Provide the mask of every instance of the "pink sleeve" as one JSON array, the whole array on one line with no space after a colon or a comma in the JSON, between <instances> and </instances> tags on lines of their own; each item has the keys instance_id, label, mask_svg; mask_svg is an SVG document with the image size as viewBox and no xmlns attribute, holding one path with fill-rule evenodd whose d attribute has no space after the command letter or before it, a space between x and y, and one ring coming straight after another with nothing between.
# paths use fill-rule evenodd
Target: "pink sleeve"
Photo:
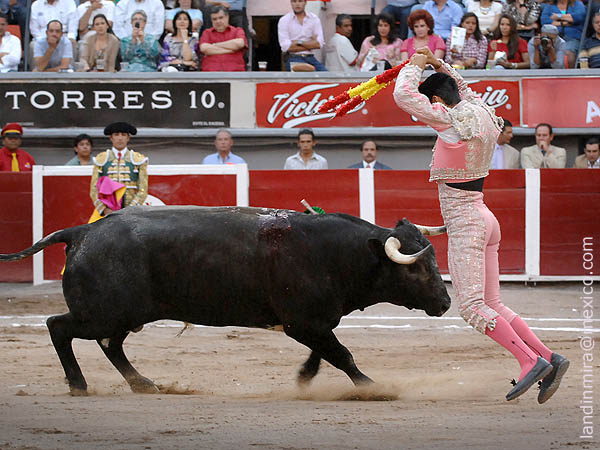
<instances>
[{"instance_id":1,"label":"pink sleeve","mask_svg":"<svg viewBox=\"0 0 600 450\"><path fill-rule=\"evenodd\" d=\"M438 50L438 49L446 51L446 45L444 41L440 36L436 35L434 35L435 37L434 43L434 47L433 51Z\"/></svg>"},{"instance_id":2,"label":"pink sleeve","mask_svg":"<svg viewBox=\"0 0 600 450\"><path fill-rule=\"evenodd\" d=\"M374 36L369 36L363 40L359 53L359 59L361 59L365 57L368 51L371 47L370 41L373 37Z\"/></svg>"},{"instance_id":3,"label":"pink sleeve","mask_svg":"<svg viewBox=\"0 0 600 450\"><path fill-rule=\"evenodd\" d=\"M396 58L395 65L396 65L403 61L402 60L401 55L402 47L404 44L400 38L398 38L397 41L398 41L395 45L395 50Z\"/></svg>"},{"instance_id":4,"label":"pink sleeve","mask_svg":"<svg viewBox=\"0 0 600 450\"><path fill-rule=\"evenodd\" d=\"M417 66L412 64L407 64L400 72L397 79L393 95L397 105L402 109L433 128L437 130L444 130L450 127L451 120L447 110L444 106L438 103L432 105L428 98L424 95L417 91L423 70Z\"/></svg>"},{"instance_id":5,"label":"pink sleeve","mask_svg":"<svg viewBox=\"0 0 600 450\"><path fill-rule=\"evenodd\" d=\"M400 47L400 51L403 52L408 52L408 43L410 39L406 39L408 40L403 41Z\"/></svg>"}]
</instances>

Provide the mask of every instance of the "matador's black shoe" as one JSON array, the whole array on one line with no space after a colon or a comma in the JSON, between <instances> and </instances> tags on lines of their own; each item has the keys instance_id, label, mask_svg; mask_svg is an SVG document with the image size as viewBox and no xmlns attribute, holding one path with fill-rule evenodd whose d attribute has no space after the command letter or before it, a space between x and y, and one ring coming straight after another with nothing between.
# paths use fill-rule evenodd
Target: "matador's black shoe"
<instances>
[{"instance_id":1,"label":"matador's black shoe","mask_svg":"<svg viewBox=\"0 0 600 450\"><path fill-rule=\"evenodd\" d=\"M548 375L544 377L540 383L540 391L538 395L538 403L542 404L548 400L555 393L559 386L562 378L566 372L570 364L569 360L558 354L552 352L551 363L553 370Z\"/></svg>"},{"instance_id":2,"label":"matador's black shoe","mask_svg":"<svg viewBox=\"0 0 600 450\"><path fill-rule=\"evenodd\" d=\"M538 357L537 363L535 365L519 382L515 383L514 387L506 396L507 401L511 401L525 393L532 385L546 376L553 370L553 366L542 357Z\"/></svg>"}]
</instances>

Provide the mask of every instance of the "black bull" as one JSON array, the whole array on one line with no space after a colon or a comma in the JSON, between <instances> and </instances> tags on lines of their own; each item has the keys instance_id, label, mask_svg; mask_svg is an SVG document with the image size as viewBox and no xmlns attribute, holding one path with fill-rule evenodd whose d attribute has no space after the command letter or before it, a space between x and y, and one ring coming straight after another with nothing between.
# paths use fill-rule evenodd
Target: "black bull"
<instances>
[{"instance_id":1,"label":"black bull","mask_svg":"<svg viewBox=\"0 0 600 450\"><path fill-rule=\"evenodd\" d=\"M70 312L48 318L47 325L73 394L85 394L87 385L72 350L72 338L96 340L107 357L124 377L134 392L157 392L155 385L136 371L125 356L122 345L129 332L156 320L169 319L210 326L237 326L266 328L281 324L286 334L311 349L310 356L300 369L298 381L305 384L317 374L321 358L342 370L357 384L372 381L356 367L350 352L337 339L333 332L344 315L380 302L424 310L429 315L440 316L450 307L450 299L440 275L431 244L416 227L404 218L394 229L382 228L346 214L307 215L291 211L260 208L130 207L95 223L57 231L20 253L0 256L0 261L22 259L58 242L66 243L66 266L63 279L63 292ZM396 242L394 255L390 256L388 244ZM400 263L391 261L394 256L401 259Z\"/></svg>"}]
</instances>

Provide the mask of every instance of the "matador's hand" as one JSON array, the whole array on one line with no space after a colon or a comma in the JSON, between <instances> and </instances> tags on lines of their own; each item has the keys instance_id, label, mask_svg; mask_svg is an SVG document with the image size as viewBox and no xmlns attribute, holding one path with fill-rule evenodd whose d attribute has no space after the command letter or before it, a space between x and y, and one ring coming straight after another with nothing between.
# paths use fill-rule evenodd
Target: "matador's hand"
<instances>
[{"instance_id":1,"label":"matador's hand","mask_svg":"<svg viewBox=\"0 0 600 450\"><path fill-rule=\"evenodd\" d=\"M418 49L416 49L416 53L422 55L426 56L426 64L428 64L432 66L436 69L440 67L440 64L438 60L431 51L428 47L422 47Z\"/></svg>"},{"instance_id":2,"label":"matador's hand","mask_svg":"<svg viewBox=\"0 0 600 450\"><path fill-rule=\"evenodd\" d=\"M410 59L410 64L415 65L421 68L421 69L425 69L425 67L427 63L427 57L424 55L418 53L414 53Z\"/></svg>"}]
</instances>

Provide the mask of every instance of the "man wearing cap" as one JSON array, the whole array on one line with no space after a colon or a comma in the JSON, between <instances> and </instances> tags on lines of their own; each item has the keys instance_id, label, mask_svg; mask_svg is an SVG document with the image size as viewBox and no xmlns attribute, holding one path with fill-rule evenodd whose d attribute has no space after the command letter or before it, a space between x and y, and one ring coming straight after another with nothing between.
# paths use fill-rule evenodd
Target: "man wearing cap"
<instances>
[{"instance_id":1,"label":"man wearing cap","mask_svg":"<svg viewBox=\"0 0 600 450\"><path fill-rule=\"evenodd\" d=\"M132 135L137 135L137 129L131 124L124 122L116 122L107 126L104 130L104 135L109 136L113 147L101 153L93 159L94 168L90 188L90 196L98 213L105 216L114 211L98 198L97 182L102 177L107 177L111 180L126 187L125 193L122 199L122 207L142 205L147 197L148 183L148 177L147 173L148 159L145 155L131 150L127 146Z\"/></svg>"},{"instance_id":2,"label":"man wearing cap","mask_svg":"<svg viewBox=\"0 0 600 450\"><path fill-rule=\"evenodd\" d=\"M0 171L10 171L14 172L31 171L33 166L35 163L34 159L30 154L19 148L21 144L21 137L23 133L22 127L17 123L9 123L2 129L1 134L3 141L3 147L0 151Z\"/></svg>"},{"instance_id":3,"label":"man wearing cap","mask_svg":"<svg viewBox=\"0 0 600 450\"><path fill-rule=\"evenodd\" d=\"M551 24L542 25L541 36L537 35L531 38L528 43L528 51L530 58L530 65L532 69L544 69L548 68L557 69L564 69L565 57L567 50L568 52L566 41L559 36L558 28Z\"/></svg>"}]
</instances>

